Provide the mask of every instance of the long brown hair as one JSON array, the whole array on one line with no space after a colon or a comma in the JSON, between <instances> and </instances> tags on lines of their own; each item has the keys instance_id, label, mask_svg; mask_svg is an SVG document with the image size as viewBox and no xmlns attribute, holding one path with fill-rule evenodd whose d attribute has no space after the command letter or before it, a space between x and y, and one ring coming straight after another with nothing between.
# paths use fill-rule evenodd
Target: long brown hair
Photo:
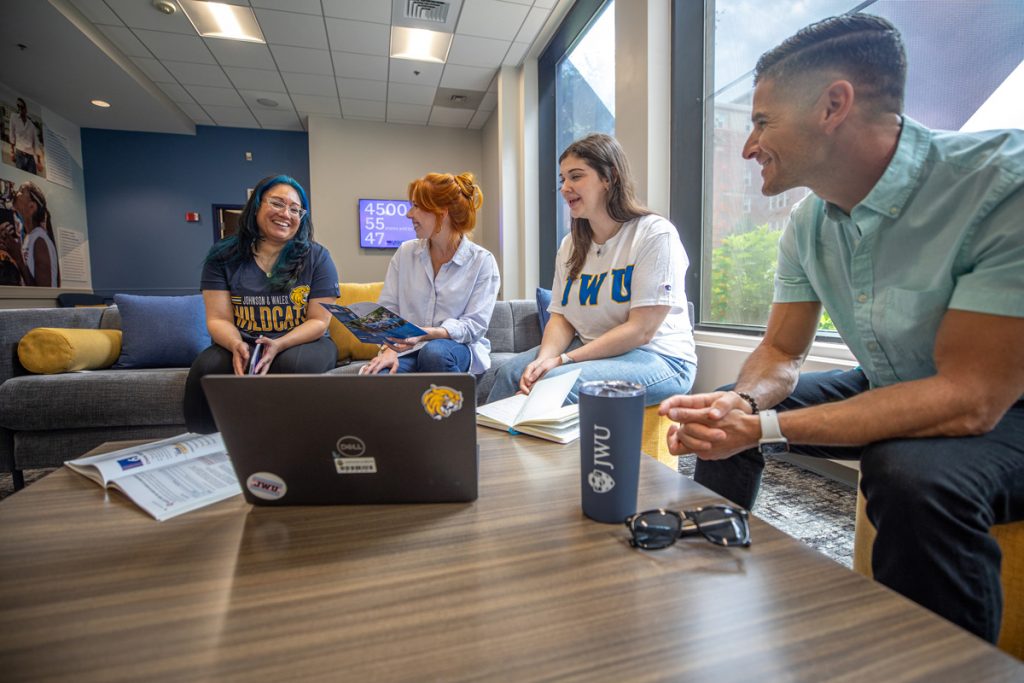
<instances>
[{"instance_id":1,"label":"long brown hair","mask_svg":"<svg viewBox=\"0 0 1024 683\"><path fill-rule=\"evenodd\" d=\"M635 186L624 151L616 139L606 134L593 133L570 144L559 157L559 164L571 155L579 158L595 171L601 179L609 183L607 194L606 211L613 220L623 223L654 212L641 204L636 195ZM579 275L593 240L593 232L589 220L584 218L573 218L571 222L572 250L568 263L570 282Z\"/></svg>"},{"instance_id":2,"label":"long brown hair","mask_svg":"<svg viewBox=\"0 0 1024 683\"><path fill-rule=\"evenodd\" d=\"M409 200L420 208L433 214L440 224L443 214L447 210L456 241L460 236L470 234L475 226L477 214L483 203L483 194L472 173L466 172L458 175L446 173L429 173L422 178L413 181L409 184L408 191Z\"/></svg>"}]
</instances>

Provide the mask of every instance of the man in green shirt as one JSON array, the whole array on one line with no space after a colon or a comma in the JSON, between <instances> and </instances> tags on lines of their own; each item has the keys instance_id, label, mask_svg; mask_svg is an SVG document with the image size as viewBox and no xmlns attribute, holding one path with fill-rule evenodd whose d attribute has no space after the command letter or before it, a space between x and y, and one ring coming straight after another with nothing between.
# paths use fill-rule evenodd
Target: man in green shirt
<instances>
[{"instance_id":1,"label":"man in green shirt","mask_svg":"<svg viewBox=\"0 0 1024 683\"><path fill-rule=\"evenodd\" d=\"M743 506L753 506L766 456L791 451L828 458L859 458L869 517L877 529L872 569L877 580L993 643L1001 620L1000 549L988 532L990 525L1024 519L1024 206L1024 130L968 134L931 131L902 114L906 59L900 35L888 21L865 13L830 18L807 27L761 57L756 68L752 131L743 154L761 164L764 195L775 195L801 185L814 192L795 207L780 242L774 301L763 341L745 362L735 386L707 394L671 397L660 411L681 424L667 434L672 453L697 453L696 480ZM813 341L823 305L861 367L851 372L802 373L798 371Z\"/></svg>"}]
</instances>

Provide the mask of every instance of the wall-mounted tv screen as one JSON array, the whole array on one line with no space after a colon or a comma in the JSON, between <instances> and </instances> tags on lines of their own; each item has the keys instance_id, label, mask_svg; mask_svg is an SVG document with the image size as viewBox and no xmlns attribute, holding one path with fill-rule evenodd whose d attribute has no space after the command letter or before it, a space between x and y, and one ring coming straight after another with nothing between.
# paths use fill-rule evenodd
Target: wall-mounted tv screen
<instances>
[{"instance_id":1,"label":"wall-mounted tv screen","mask_svg":"<svg viewBox=\"0 0 1024 683\"><path fill-rule=\"evenodd\" d=\"M416 237L411 220L406 216L412 204L404 200L359 199L360 246L364 248L395 249L403 242Z\"/></svg>"}]
</instances>

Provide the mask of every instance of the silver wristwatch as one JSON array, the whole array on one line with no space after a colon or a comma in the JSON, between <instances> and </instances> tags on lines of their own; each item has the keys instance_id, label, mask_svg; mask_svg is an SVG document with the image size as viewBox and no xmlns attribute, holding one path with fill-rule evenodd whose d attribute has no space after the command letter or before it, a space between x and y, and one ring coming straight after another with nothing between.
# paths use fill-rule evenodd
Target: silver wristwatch
<instances>
[{"instance_id":1,"label":"silver wristwatch","mask_svg":"<svg viewBox=\"0 0 1024 683\"><path fill-rule=\"evenodd\" d=\"M765 455L777 455L789 452L789 442L781 432L778 416L776 410L760 410L759 415L762 435L758 443L760 454Z\"/></svg>"},{"instance_id":2,"label":"silver wristwatch","mask_svg":"<svg viewBox=\"0 0 1024 683\"><path fill-rule=\"evenodd\" d=\"M566 353L564 352L560 354L561 365L566 365L574 362L572 358Z\"/></svg>"}]
</instances>

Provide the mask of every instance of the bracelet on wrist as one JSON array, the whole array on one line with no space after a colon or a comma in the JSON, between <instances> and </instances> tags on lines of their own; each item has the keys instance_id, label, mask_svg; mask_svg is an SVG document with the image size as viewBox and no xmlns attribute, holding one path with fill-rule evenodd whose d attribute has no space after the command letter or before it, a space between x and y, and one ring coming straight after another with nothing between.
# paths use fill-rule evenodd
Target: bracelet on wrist
<instances>
[{"instance_id":1,"label":"bracelet on wrist","mask_svg":"<svg viewBox=\"0 0 1024 683\"><path fill-rule=\"evenodd\" d=\"M757 415L759 412L759 408L757 403L755 399L749 394L745 392L734 391L733 393L735 393L746 402L747 402L751 409L753 415Z\"/></svg>"}]
</instances>

